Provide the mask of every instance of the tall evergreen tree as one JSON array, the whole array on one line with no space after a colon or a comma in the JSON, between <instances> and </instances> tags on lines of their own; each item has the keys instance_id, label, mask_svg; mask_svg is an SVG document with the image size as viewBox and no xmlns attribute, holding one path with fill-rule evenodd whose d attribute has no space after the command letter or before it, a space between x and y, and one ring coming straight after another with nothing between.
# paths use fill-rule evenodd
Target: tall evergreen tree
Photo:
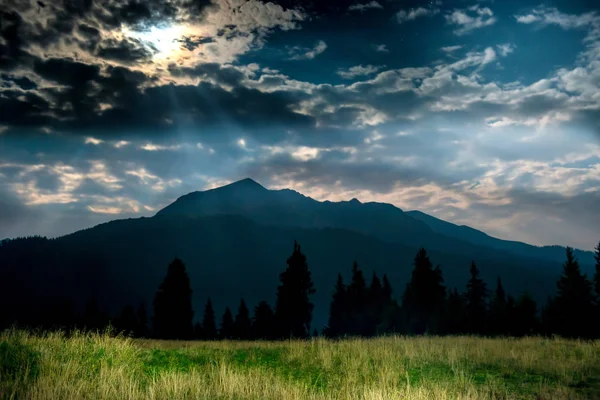
<instances>
[{"instance_id":1,"label":"tall evergreen tree","mask_svg":"<svg viewBox=\"0 0 600 400\"><path fill-rule=\"evenodd\" d=\"M148 337L148 320L146 308L145 304L142 302L139 306L137 313L138 326L136 330L136 336L141 337Z\"/></svg>"},{"instance_id":2,"label":"tall evergreen tree","mask_svg":"<svg viewBox=\"0 0 600 400\"><path fill-rule=\"evenodd\" d=\"M236 314L234 322L234 339L249 340L251 337L251 321L249 309L247 307L245 301L241 299L237 314Z\"/></svg>"},{"instance_id":3,"label":"tall evergreen tree","mask_svg":"<svg viewBox=\"0 0 600 400\"><path fill-rule=\"evenodd\" d=\"M594 287L595 295L595 305L596 311L593 319L594 321L594 334L596 337L600 337L600 241L594 250L596 250L594 255L595 261Z\"/></svg>"},{"instance_id":4,"label":"tall evergreen tree","mask_svg":"<svg viewBox=\"0 0 600 400\"><path fill-rule=\"evenodd\" d=\"M555 332L568 337L588 337L592 334L593 329L590 323L590 316L592 315L593 305L592 284L581 270L577 259L572 248L566 247L566 260L563 266L563 272L557 283L557 294L554 305L556 314L553 317L554 321L553 325Z\"/></svg>"},{"instance_id":5,"label":"tall evergreen tree","mask_svg":"<svg viewBox=\"0 0 600 400\"><path fill-rule=\"evenodd\" d=\"M421 248L415 255L411 279L407 285L402 301L402 307L406 320L406 327L409 333L421 334L427 332L438 332L441 327L441 319L446 295L441 270L439 266L434 269L425 249Z\"/></svg>"},{"instance_id":6,"label":"tall evergreen tree","mask_svg":"<svg viewBox=\"0 0 600 400\"><path fill-rule=\"evenodd\" d=\"M232 314L230 308L227 306L222 317L219 332L219 337L222 339L232 339L234 334L234 322Z\"/></svg>"},{"instance_id":7,"label":"tall evergreen tree","mask_svg":"<svg viewBox=\"0 0 600 400\"><path fill-rule=\"evenodd\" d=\"M121 313L118 318L114 321L114 325L118 332L122 332L124 335L131 336L136 334L138 330L138 320L134 309L132 305L128 305L123 308Z\"/></svg>"},{"instance_id":8,"label":"tall evergreen tree","mask_svg":"<svg viewBox=\"0 0 600 400\"><path fill-rule=\"evenodd\" d=\"M506 296L500 277L498 277L496 289L490 303L489 326L489 333L496 335L506 335L508 332L508 321Z\"/></svg>"},{"instance_id":9,"label":"tall evergreen tree","mask_svg":"<svg viewBox=\"0 0 600 400\"><path fill-rule=\"evenodd\" d=\"M194 339L203 339L203 333L202 326L200 322L196 322L194 325L193 330L193 335Z\"/></svg>"},{"instance_id":10,"label":"tall evergreen tree","mask_svg":"<svg viewBox=\"0 0 600 400\"><path fill-rule=\"evenodd\" d=\"M515 336L523 336L536 334L538 331L537 304L529 294L526 292L521 295L517 301L512 313L510 317L513 322L513 330L512 334Z\"/></svg>"},{"instance_id":11,"label":"tall evergreen tree","mask_svg":"<svg viewBox=\"0 0 600 400\"><path fill-rule=\"evenodd\" d=\"M368 294L367 285L362 271L358 266L356 260L353 265L351 282L348 286L346 293L346 311L347 319L346 334L354 336L365 336L367 333L369 320L367 312L368 302Z\"/></svg>"},{"instance_id":12,"label":"tall evergreen tree","mask_svg":"<svg viewBox=\"0 0 600 400\"><path fill-rule=\"evenodd\" d=\"M292 255L287 259L287 269L280 274L280 284L277 291L277 297L275 311L276 318L280 336L284 338L295 337L307 337L310 332L310 327L314 305L310 300L310 296L315 293L311 276L306 260L306 256L301 252L301 248L295 240L294 247Z\"/></svg>"},{"instance_id":13,"label":"tall evergreen tree","mask_svg":"<svg viewBox=\"0 0 600 400\"><path fill-rule=\"evenodd\" d=\"M213 340L217 338L217 331L216 326L215 315L211 300L208 298L205 306L202 324L202 338L205 340Z\"/></svg>"},{"instance_id":14,"label":"tall evergreen tree","mask_svg":"<svg viewBox=\"0 0 600 400\"><path fill-rule=\"evenodd\" d=\"M383 313L386 305L383 296L384 296L382 284L375 272L373 272L370 285L368 289L367 316L368 314L367 335L372 336L380 332L383 319Z\"/></svg>"},{"instance_id":15,"label":"tall evergreen tree","mask_svg":"<svg viewBox=\"0 0 600 400\"><path fill-rule=\"evenodd\" d=\"M261 301L254 309L254 313L252 321L252 326L253 338L257 339L266 340L273 339L277 336L274 313L269 305L266 301Z\"/></svg>"},{"instance_id":16,"label":"tall evergreen tree","mask_svg":"<svg viewBox=\"0 0 600 400\"><path fill-rule=\"evenodd\" d=\"M449 294L445 309L443 328L443 332L449 334L460 334L465 332L465 322L466 318L465 313L465 306L463 298L455 287Z\"/></svg>"},{"instance_id":17,"label":"tall evergreen tree","mask_svg":"<svg viewBox=\"0 0 600 400\"><path fill-rule=\"evenodd\" d=\"M330 306L329 321L327 326L325 329L324 334L329 337L337 337L346 333L346 287L343 281L342 275L339 273L333 294Z\"/></svg>"},{"instance_id":18,"label":"tall evergreen tree","mask_svg":"<svg viewBox=\"0 0 600 400\"><path fill-rule=\"evenodd\" d=\"M466 328L468 333L481 334L486 332L487 306L486 302L488 294L487 285L479 276L479 271L474 261L473 260L470 269L470 278L467 284L467 292L465 293L466 305L466 313L467 321Z\"/></svg>"},{"instance_id":19,"label":"tall evergreen tree","mask_svg":"<svg viewBox=\"0 0 600 400\"><path fill-rule=\"evenodd\" d=\"M167 275L159 287L154 299L154 332L157 337L167 339L189 339L192 335L192 322L193 314L191 298L192 290L190 286L190 281L183 262L179 258L175 258L168 267Z\"/></svg>"}]
</instances>

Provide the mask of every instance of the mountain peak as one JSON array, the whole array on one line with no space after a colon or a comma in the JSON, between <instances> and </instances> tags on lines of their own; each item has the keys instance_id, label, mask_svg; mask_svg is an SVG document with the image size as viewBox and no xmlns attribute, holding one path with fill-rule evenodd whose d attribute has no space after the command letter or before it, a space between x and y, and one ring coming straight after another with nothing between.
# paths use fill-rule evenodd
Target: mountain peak
<instances>
[{"instance_id":1,"label":"mountain peak","mask_svg":"<svg viewBox=\"0 0 600 400\"><path fill-rule=\"evenodd\" d=\"M259 183L248 177L231 183L227 185L223 186L224 187L246 188L254 188L258 189L267 190L264 186L260 185Z\"/></svg>"}]
</instances>

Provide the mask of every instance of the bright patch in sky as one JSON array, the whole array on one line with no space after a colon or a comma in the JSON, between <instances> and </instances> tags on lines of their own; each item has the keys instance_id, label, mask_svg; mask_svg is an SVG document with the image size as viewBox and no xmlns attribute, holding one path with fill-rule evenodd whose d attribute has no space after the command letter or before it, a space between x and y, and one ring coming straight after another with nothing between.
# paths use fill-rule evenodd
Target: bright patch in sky
<instances>
[{"instance_id":1,"label":"bright patch in sky","mask_svg":"<svg viewBox=\"0 0 600 400\"><path fill-rule=\"evenodd\" d=\"M146 43L156 51L153 58L156 59L165 59L177 57L181 50L181 42L186 32L186 27L183 25L174 24L160 27L154 26L144 31L134 31L124 27L123 33L128 37L140 40Z\"/></svg>"}]
</instances>

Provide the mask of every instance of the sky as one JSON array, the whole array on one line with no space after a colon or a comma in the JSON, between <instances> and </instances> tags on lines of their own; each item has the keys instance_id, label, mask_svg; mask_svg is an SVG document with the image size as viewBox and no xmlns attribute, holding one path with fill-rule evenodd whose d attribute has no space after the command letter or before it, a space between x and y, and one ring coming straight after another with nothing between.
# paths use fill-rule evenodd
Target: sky
<instances>
[{"instance_id":1,"label":"sky","mask_svg":"<svg viewBox=\"0 0 600 400\"><path fill-rule=\"evenodd\" d=\"M290 188L319 200L351 200L387 202L406 210L416 209L451 222L468 225L498 237L540 245L562 244L590 250L600 241L600 7L595 0L431 0L260 1L256 0L0 0L0 238L39 234L54 237L116 219L150 216L182 195L250 177L270 189Z\"/></svg>"}]
</instances>

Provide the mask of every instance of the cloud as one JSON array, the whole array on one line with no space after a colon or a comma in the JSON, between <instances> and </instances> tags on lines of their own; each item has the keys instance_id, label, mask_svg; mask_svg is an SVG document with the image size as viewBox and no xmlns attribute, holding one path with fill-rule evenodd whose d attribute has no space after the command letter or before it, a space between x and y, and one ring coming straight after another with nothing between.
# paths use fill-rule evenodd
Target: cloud
<instances>
[{"instance_id":1,"label":"cloud","mask_svg":"<svg viewBox=\"0 0 600 400\"><path fill-rule=\"evenodd\" d=\"M368 3L362 4L355 4L351 5L348 9L350 11L358 11L363 12L369 9L382 9L383 7L381 4L374 0Z\"/></svg>"},{"instance_id":2,"label":"cloud","mask_svg":"<svg viewBox=\"0 0 600 400\"><path fill-rule=\"evenodd\" d=\"M367 66L360 65L356 65L347 69L339 69L336 73L341 77L345 79L353 79L360 76L364 76L373 74L381 70L384 67L382 66L365 65Z\"/></svg>"},{"instance_id":3,"label":"cloud","mask_svg":"<svg viewBox=\"0 0 600 400\"><path fill-rule=\"evenodd\" d=\"M387 49L387 45L383 44L377 44L379 45L374 45L374 48L376 52L383 52L387 53L390 51Z\"/></svg>"},{"instance_id":4,"label":"cloud","mask_svg":"<svg viewBox=\"0 0 600 400\"><path fill-rule=\"evenodd\" d=\"M327 44L323 40L319 40L313 48L309 48L295 47L290 50L290 60L312 60L318 55L324 52L327 48Z\"/></svg>"},{"instance_id":5,"label":"cloud","mask_svg":"<svg viewBox=\"0 0 600 400\"><path fill-rule=\"evenodd\" d=\"M458 26L454 31L456 35L461 36L472 32L473 30L493 25L497 21L491 9L487 7L481 7L477 4L466 9L456 9L450 14L445 16L447 23Z\"/></svg>"},{"instance_id":6,"label":"cloud","mask_svg":"<svg viewBox=\"0 0 600 400\"><path fill-rule=\"evenodd\" d=\"M464 47L461 45L453 45L455 46L450 46L442 47L441 50L446 53L453 53L453 52L458 50Z\"/></svg>"},{"instance_id":7,"label":"cloud","mask_svg":"<svg viewBox=\"0 0 600 400\"><path fill-rule=\"evenodd\" d=\"M516 46L509 43L505 43L507 44L501 44L496 46L500 54L500 55L504 57L513 52Z\"/></svg>"},{"instance_id":8,"label":"cloud","mask_svg":"<svg viewBox=\"0 0 600 400\"><path fill-rule=\"evenodd\" d=\"M407 12L406 10L401 10L396 13L397 22L401 24L405 22L414 20L420 17L428 16L432 16L437 14L441 11L437 8L427 8L419 7L415 9L411 9Z\"/></svg>"},{"instance_id":9,"label":"cloud","mask_svg":"<svg viewBox=\"0 0 600 400\"><path fill-rule=\"evenodd\" d=\"M590 28L598 23L598 14L594 11L576 15L563 13L552 7L545 7L541 6L532 10L530 14L518 15L514 16L519 23L527 24L538 23L544 25L557 25L564 29L569 29Z\"/></svg>"}]
</instances>

